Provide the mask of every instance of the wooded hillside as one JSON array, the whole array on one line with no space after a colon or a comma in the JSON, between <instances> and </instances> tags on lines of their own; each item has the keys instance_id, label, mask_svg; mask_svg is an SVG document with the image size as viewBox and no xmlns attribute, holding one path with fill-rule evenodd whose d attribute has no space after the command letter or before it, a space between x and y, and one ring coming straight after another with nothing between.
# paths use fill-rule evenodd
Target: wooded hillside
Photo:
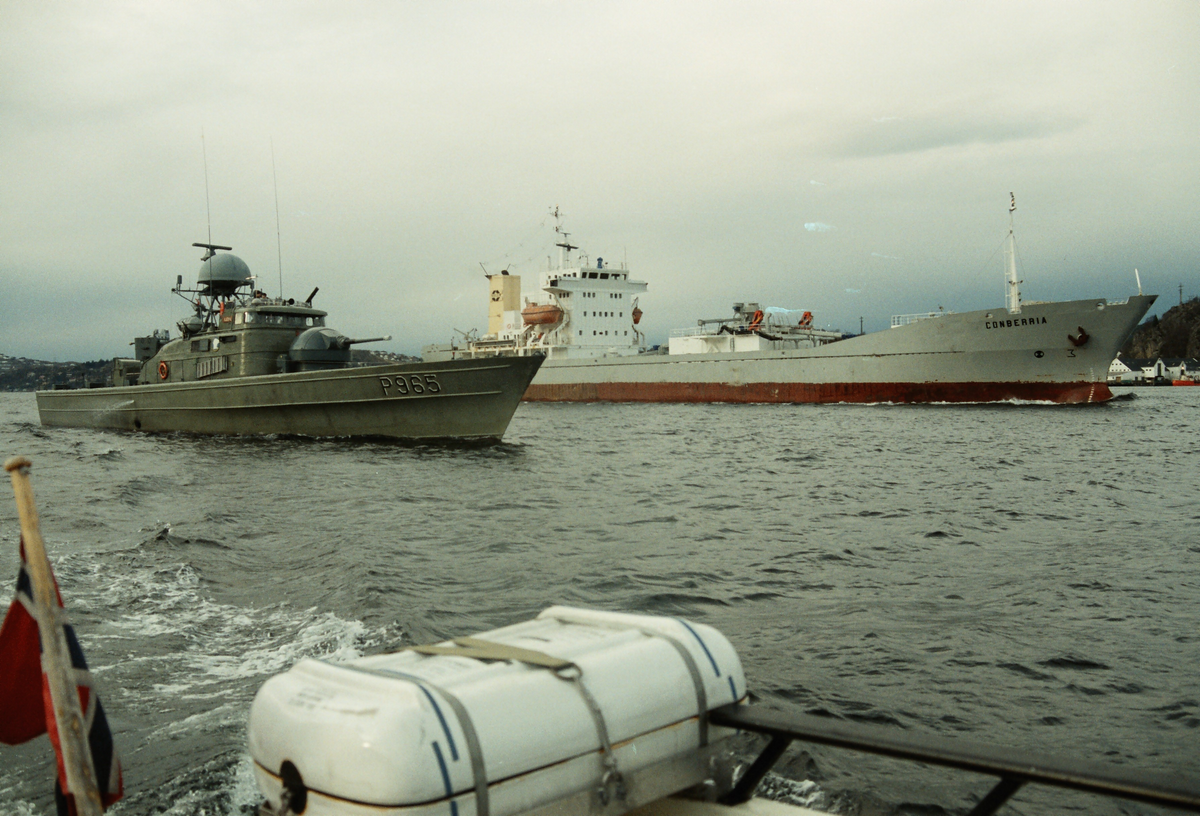
<instances>
[{"instance_id":1,"label":"wooded hillside","mask_svg":"<svg viewBox=\"0 0 1200 816\"><path fill-rule=\"evenodd\" d=\"M1121 350L1121 357L1133 359L1150 359L1159 357L1178 358L1186 357L1200 358L1200 298L1193 298L1183 303L1173 307L1160 317L1155 316L1141 324L1134 332Z\"/></svg>"}]
</instances>

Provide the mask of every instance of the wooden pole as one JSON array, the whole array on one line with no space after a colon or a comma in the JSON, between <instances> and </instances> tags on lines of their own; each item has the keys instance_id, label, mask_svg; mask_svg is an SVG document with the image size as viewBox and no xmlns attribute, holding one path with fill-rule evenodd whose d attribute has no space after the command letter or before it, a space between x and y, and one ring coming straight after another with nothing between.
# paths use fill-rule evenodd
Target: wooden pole
<instances>
[{"instance_id":1,"label":"wooden pole","mask_svg":"<svg viewBox=\"0 0 1200 816\"><path fill-rule=\"evenodd\" d=\"M74 797L78 816L101 816L103 809L87 739L86 723L81 708L77 687L71 675L71 660L63 624L67 621L65 611L58 605L51 568L40 533L38 518L28 474L31 461L24 457L13 457L5 462L4 468L11 476L25 549L42 648L42 666L47 677L68 786Z\"/></svg>"}]
</instances>

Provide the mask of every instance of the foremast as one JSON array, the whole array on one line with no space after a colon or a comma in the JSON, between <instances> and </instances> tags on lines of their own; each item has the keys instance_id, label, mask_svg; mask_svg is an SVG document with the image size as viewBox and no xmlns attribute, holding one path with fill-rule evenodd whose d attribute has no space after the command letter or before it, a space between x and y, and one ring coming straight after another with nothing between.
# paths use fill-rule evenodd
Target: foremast
<instances>
[{"instance_id":1,"label":"foremast","mask_svg":"<svg viewBox=\"0 0 1200 816\"><path fill-rule=\"evenodd\" d=\"M1017 276L1014 224L1015 200L1015 194L1010 192L1010 226L1005 253L1006 257L1006 309L1011 314L1017 314L1021 312L1020 281Z\"/></svg>"}]
</instances>

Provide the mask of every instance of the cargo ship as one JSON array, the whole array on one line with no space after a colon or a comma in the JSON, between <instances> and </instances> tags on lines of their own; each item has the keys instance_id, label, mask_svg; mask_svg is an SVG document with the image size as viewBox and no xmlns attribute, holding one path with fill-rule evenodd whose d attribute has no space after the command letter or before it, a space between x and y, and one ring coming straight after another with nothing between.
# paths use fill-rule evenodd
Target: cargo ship
<instances>
[{"instance_id":1,"label":"cargo ship","mask_svg":"<svg viewBox=\"0 0 1200 816\"><path fill-rule=\"evenodd\" d=\"M592 261L557 224L559 261L540 274L539 291L523 298L520 277L505 271L487 275L490 295L488 333L423 348L423 358L432 361L545 354L546 360L523 396L528 401L800 403L942 403L1037 402L1065 404L1105 402L1113 397L1106 382L1110 362L1157 297L1140 293L1125 300L1088 299L1062 302L1021 301L1010 208L1005 305L992 309L958 313L943 310L893 317L890 329L855 336L816 328L810 311L765 307L753 302L734 303L731 316L699 320L695 326L672 331L666 346L647 348L638 300L648 283L631 278L627 265L609 266L601 256Z\"/></svg>"}]
</instances>

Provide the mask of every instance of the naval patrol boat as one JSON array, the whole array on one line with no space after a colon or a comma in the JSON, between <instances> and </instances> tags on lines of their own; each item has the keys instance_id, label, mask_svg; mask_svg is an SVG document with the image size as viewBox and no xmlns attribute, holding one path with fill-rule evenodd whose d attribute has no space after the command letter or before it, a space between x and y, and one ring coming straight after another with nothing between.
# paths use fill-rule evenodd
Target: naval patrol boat
<instances>
[{"instance_id":1,"label":"naval patrol boat","mask_svg":"<svg viewBox=\"0 0 1200 816\"><path fill-rule=\"evenodd\" d=\"M178 323L179 337L160 330L134 340L135 359L114 359L111 387L36 392L42 425L137 431L241 435L277 434L322 437L386 437L407 440L499 441L543 358L518 356L471 360L362 365L351 362L352 346L391 338L350 338L325 325L327 313L312 306L317 287L304 302L268 296L256 288L248 265L225 246L197 243L204 251L196 289L185 289L180 275L172 291L189 301L193 314Z\"/></svg>"}]
</instances>

